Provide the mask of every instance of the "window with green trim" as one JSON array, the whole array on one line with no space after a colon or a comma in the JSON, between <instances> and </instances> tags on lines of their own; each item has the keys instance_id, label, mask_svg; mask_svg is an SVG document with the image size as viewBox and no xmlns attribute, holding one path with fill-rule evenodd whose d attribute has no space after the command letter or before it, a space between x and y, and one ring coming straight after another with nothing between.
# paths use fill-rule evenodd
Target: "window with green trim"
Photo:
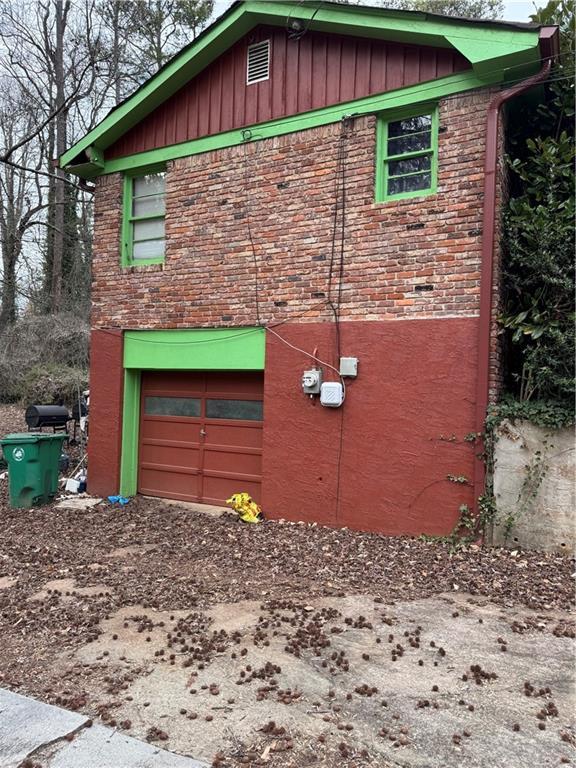
<instances>
[{"instance_id":1,"label":"window with green trim","mask_svg":"<svg viewBox=\"0 0 576 768\"><path fill-rule=\"evenodd\" d=\"M165 255L165 170L156 170L130 175L124 177L124 196L122 250L122 264L127 265L162 263Z\"/></svg>"},{"instance_id":2,"label":"window with green trim","mask_svg":"<svg viewBox=\"0 0 576 768\"><path fill-rule=\"evenodd\" d=\"M438 127L437 108L432 108L422 112L380 118L378 123L376 185L376 200L381 202L401 198L415 197L436 192L437 179L437 159Z\"/></svg>"}]
</instances>

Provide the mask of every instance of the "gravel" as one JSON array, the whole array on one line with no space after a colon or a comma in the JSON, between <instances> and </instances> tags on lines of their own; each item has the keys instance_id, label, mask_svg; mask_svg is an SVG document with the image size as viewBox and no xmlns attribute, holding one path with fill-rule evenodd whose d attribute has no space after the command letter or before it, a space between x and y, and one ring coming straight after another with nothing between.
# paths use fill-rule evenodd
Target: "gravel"
<instances>
[{"instance_id":1,"label":"gravel","mask_svg":"<svg viewBox=\"0 0 576 768\"><path fill-rule=\"evenodd\" d=\"M0 545L0 634L3 648L0 658L0 684L50 701L54 682L50 665L59 656L99 637L101 621L126 605L172 611L180 609L202 612L214 604L247 600L285 600L308 601L318 597L369 594L388 605L449 592L468 593L509 607L518 605L534 611L567 611L574 607L574 561L563 555L471 547L454 552L441 542L402 537L393 538L307 524L267 521L259 525L243 525L232 515L212 517L157 500L135 497L125 508L105 502L85 511L57 509L52 505L30 510L12 510L8 505L7 480L0 481L0 518L3 524ZM22 408L1 406L0 411L0 434L22 429ZM46 590L46 583L58 579L70 579L70 588ZM573 623L559 623L562 633L574 637ZM82 699L66 706L82 709ZM30 596L45 590L41 599L30 600ZM98 590L81 590L96 585Z\"/></svg>"}]
</instances>

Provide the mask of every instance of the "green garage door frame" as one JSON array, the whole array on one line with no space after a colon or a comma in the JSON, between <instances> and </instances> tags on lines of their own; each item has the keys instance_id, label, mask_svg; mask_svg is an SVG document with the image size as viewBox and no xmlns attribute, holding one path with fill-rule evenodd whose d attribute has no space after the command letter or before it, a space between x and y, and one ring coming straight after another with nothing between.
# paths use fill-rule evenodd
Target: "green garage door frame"
<instances>
[{"instance_id":1,"label":"green garage door frame","mask_svg":"<svg viewBox=\"0 0 576 768\"><path fill-rule=\"evenodd\" d=\"M265 328L250 328L232 329L213 329L129 331L124 332L124 384L120 492L123 496L134 496L137 491L139 428L140 416L141 370L230 370L264 370L265 354Z\"/></svg>"}]
</instances>

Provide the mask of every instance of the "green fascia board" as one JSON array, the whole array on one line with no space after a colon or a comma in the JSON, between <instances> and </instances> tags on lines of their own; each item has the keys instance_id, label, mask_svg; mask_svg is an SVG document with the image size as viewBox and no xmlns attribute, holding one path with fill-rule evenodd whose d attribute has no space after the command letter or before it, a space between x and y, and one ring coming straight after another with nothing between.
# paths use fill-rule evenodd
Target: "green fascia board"
<instances>
[{"instance_id":1,"label":"green fascia board","mask_svg":"<svg viewBox=\"0 0 576 768\"><path fill-rule=\"evenodd\" d=\"M257 327L241 328L126 331L124 335L124 368L142 370L263 370L265 357L265 329Z\"/></svg>"},{"instance_id":2,"label":"green fascia board","mask_svg":"<svg viewBox=\"0 0 576 768\"><path fill-rule=\"evenodd\" d=\"M500 24L477 23L425 14L366 8L344 4L319 7L304 3L297 5L279 0L273 2L248 0L231 8L193 43L178 54L154 76L77 143L60 157L60 166L74 172L73 162L82 152L104 150L172 95L251 29L260 24L285 25L287 19L297 17L309 22L309 29L345 34L454 48L471 60L472 65L476 67L493 59L514 58L515 54L530 51L534 59L538 58L539 28L522 28Z\"/></svg>"},{"instance_id":3,"label":"green fascia board","mask_svg":"<svg viewBox=\"0 0 576 768\"><path fill-rule=\"evenodd\" d=\"M442 47L454 47L466 56L464 49L476 42L483 52L483 59L491 58L493 46L497 48L506 46L511 54L516 50L535 47L538 43L539 32L537 27L528 25L524 28L497 22L492 23L446 17L434 14L368 7L346 4L327 4L318 8L310 3L302 3L297 7L291 2L261 0L246 3L248 11L253 5L262 23L279 24L285 25L287 18L297 18L309 23L308 29L344 34Z\"/></svg>"},{"instance_id":4,"label":"green fascia board","mask_svg":"<svg viewBox=\"0 0 576 768\"><path fill-rule=\"evenodd\" d=\"M436 101L447 96L497 83L502 80L503 72L499 70L481 78L470 71L453 75L382 94L340 104L268 122L245 128L212 135L186 142L106 161L104 169L99 173L107 174L129 171L157 163L164 163L175 159L242 144L246 141L246 132L254 131L249 141L254 141L271 138L336 122L348 115L357 116L395 110L416 105L423 102Z\"/></svg>"},{"instance_id":5,"label":"green fascia board","mask_svg":"<svg viewBox=\"0 0 576 768\"><path fill-rule=\"evenodd\" d=\"M82 152L88 151L93 145L101 150L109 146L187 83L213 60L250 30L253 25L249 17L245 17L242 7L238 7L231 13L224 14L220 22L197 40L195 45L186 48L150 79L130 97L110 113L94 128L60 157L60 167L65 168Z\"/></svg>"}]
</instances>

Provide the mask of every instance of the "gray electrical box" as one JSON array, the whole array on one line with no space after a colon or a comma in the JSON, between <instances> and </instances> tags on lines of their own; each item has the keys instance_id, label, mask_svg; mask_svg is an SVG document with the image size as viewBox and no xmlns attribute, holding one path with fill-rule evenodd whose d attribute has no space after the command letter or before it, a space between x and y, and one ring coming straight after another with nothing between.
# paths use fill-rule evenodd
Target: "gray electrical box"
<instances>
[{"instance_id":1,"label":"gray electrical box","mask_svg":"<svg viewBox=\"0 0 576 768\"><path fill-rule=\"evenodd\" d=\"M320 394L322 381L322 369L312 369L304 371L302 378L302 388L304 393L309 395Z\"/></svg>"},{"instance_id":2,"label":"gray electrical box","mask_svg":"<svg viewBox=\"0 0 576 768\"><path fill-rule=\"evenodd\" d=\"M358 358L352 357L340 357L340 365L339 372L341 376L346 377L357 377L358 373Z\"/></svg>"}]
</instances>

